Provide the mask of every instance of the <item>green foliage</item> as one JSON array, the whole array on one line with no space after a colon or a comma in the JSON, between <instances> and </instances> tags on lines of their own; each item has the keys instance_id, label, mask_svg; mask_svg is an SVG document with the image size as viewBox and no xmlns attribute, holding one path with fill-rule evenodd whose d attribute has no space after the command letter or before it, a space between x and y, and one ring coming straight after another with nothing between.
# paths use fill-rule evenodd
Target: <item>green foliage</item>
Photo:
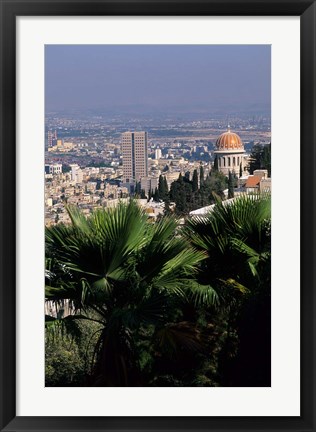
<instances>
[{"instance_id":1,"label":"green foliage","mask_svg":"<svg viewBox=\"0 0 316 432\"><path fill-rule=\"evenodd\" d=\"M255 196L243 196L230 203L218 201L213 211L205 217L196 217L188 221L185 233L193 246L208 254L208 259L202 262L198 279L201 284L207 283L212 286L218 297L222 310L227 309L226 318L230 331L220 356L219 369L222 385L236 386L243 385L257 386L270 385L270 332L271 306L270 301L271 279L271 239L270 235L271 211L270 196L263 197ZM235 341L238 337L238 351L231 358L229 353L232 349L230 339L233 330Z\"/></svg>"},{"instance_id":2,"label":"green foliage","mask_svg":"<svg viewBox=\"0 0 316 432\"><path fill-rule=\"evenodd\" d=\"M165 176L160 175L159 177L158 188L158 196L160 200L165 201L169 199L169 194L167 181Z\"/></svg>"},{"instance_id":3,"label":"green foliage","mask_svg":"<svg viewBox=\"0 0 316 432\"><path fill-rule=\"evenodd\" d=\"M193 173L192 184L192 192L194 193L198 191L198 174L196 168Z\"/></svg>"},{"instance_id":4,"label":"green foliage","mask_svg":"<svg viewBox=\"0 0 316 432\"><path fill-rule=\"evenodd\" d=\"M200 187L202 187L204 182L204 169L202 163L200 166Z\"/></svg>"},{"instance_id":5,"label":"green foliage","mask_svg":"<svg viewBox=\"0 0 316 432\"><path fill-rule=\"evenodd\" d=\"M202 182L198 188L198 175L197 170L194 170L192 181L189 180L188 177L183 177L180 173L178 180L172 183L170 189L170 200L176 203L175 213L180 216L188 215L189 212L200 207L206 206L215 202L214 197L214 193L224 199L224 194L223 192L226 187L227 183L226 177L221 172L213 170L212 174L205 179L204 178L204 174L203 167L201 167L200 176L202 173Z\"/></svg>"},{"instance_id":6,"label":"green foliage","mask_svg":"<svg viewBox=\"0 0 316 432\"><path fill-rule=\"evenodd\" d=\"M234 196L234 176L232 172L230 171L229 170L228 185L228 199L233 198Z\"/></svg>"},{"instance_id":7,"label":"green foliage","mask_svg":"<svg viewBox=\"0 0 316 432\"><path fill-rule=\"evenodd\" d=\"M268 176L271 177L271 144L267 145L254 145L251 152L249 160L250 160L249 164L249 168L250 174L253 174L253 171L259 169L267 169L268 171Z\"/></svg>"},{"instance_id":8,"label":"green foliage","mask_svg":"<svg viewBox=\"0 0 316 432\"><path fill-rule=\"evenodd\" d=\"M135 191L134 192L136 196L140 196L141 194L141 183L136 181L135 187Z\"/></svg>"},{"instance_id":9,"label":"green foliage","mask_svg":"<svg viewBox=\"0 0 316 432\"><path fill-rule=\"evenodd\" d=\"M73 386L82 384L85 374L84 360L80 355L79 348L75 342L67 341L63 338L59 338L58 340L54 339L54 340L47 339L45 345L45 357L46 361L45 366L45 383L46 387L53 386Z\"/></svg>"},{"instance_id":10,"label":"green foliage","mask_svg":"<svg viewBox=\"0 0 316 432\"><path fill-rule=\"evenodd\" d=\"M155 188L154 194L152 195L153 199L155 202L159 202L159 193L158 188Z\"/></svg>"},{"instance_id":11,"label":"green foliage","mask_svg":"<svg viewBox=\"0 0 316 432\"><path fill-rule=\"evenodd\" d=\"M188 179L186 182L180 172L178 180L177 180L171 184L170 193L170 200L176 203L176 214L181 215L187 214L189 210L192 193L192 188Z\"/></svg>"},{"instance_id":12,"label":"green foliage","mask_svg":"<svg viewBox=\"0 0 316 432\"><path fill-rule=\"evenodd\" d=\"M69 299L76 313L74 317L60 318L64 322L77 320L97 322L102 327L96 344L92 361L94 366L89 383L95 385L140 385L142 376L140 368L141 353L137 346L144 332L148 334L147 349L150 344L151 332L168 323L176 323L181 315L181 305L187 301L194 289L194 278L198 265L205 257L204 252L199 252L192 248L187 241L174 235L177 224L173 218L165 218L153 225L147 222L146 215L132 202L127 206L122 205L109 211L98 210L87 220L76 207L67 207L72 226L57 225L46 229L46 238L49 278L45 296L49 301L59 302L63 299Z\"/></svg>"},{"instance_id":13,"label":"green foliage","mask_svg":"<svg viewBox=\"0 0 316 432\"><path fill-rule=\"evenodd\" d=\"M46 229L46 299L55 305L55 312L46 319L46 385L55 386L254 386L269 385L270 297L270 264L271 258L270 217L270 197L244 196L228 203L213 195L216 206L206 217L190 219L182 229L173 217L164 217L155 224L149 223L146 216L134 202L113 209L96 211L87 219L76 207L66 207L72 222L66 226L62 224ZM190 191L195 199L200 196L201 189L210 191L217 183L222 187L226 182L221 173L214 172L203 183L202 187L193 194L191 181L180 176L170 192L175 193L175 187Z\"/></svg>"},{"instance_id":14,"label":"green foliage","mask_svg":"<svg viewBox=\"0 0 316 432\"><path fill-rule=\"evenodd\" d=\"M63 321L59 320L52 320L47 322L46 330L45 345L45 387L56 386L81 386L86 385L86 378L91 368L90 362L92 357L94 345L97 339L97 331L100 327L97 323L89 322L81 322L77 319L77 329L75 334L68 325L65 329Z\"/></svg>"},{"instance_id":15,"label":"green foliage","mask_svg":"<svg viewBox=\"0 0 316 432\"><path fill-rule=\"evenodd\" d=\"M227 180L225 176L221 172L213 170L209 176L206 179L203 185L200 190L200 198L199 207L206 206L215 203L214 195L224 199L224 195L223 191L227 186Z\"/></svg>"}]
</instances>

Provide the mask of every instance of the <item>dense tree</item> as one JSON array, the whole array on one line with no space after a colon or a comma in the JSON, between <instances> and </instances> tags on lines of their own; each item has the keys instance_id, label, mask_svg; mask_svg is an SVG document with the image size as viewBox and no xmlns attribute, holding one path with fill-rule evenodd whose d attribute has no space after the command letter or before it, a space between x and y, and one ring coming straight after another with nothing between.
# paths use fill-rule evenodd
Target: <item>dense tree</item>
<instances>
[{"instance_id":1,"label":"dense tree","mask_svg":"<svg viewBox=\"0 0 316 432\"><path fill-rule=\"evenodd\" d=\"M168 198L168 185L165 176L160 175L159 177L158 188L159 199L160 199L164 201Z\"/></svg>"},{"instance_id":2,"label":"dense tree","mask_svg":"<svg viewBox=\"0 0 316 432\"><path fill-rule=\"evenodd\" d=\"M191 177L190 171L186 171L184 175L184 180L189 181L190 181L190 175Z\"/></svg>"},{"instance_id":3,"label":"dense tree","mask_svg":"<svg viewBox=\"0 0 316 432\"><path fill-rule=\"evenodd\" d=\"M203 186L204 182L204 169L202 164L200 164L200 188Z\"/></svg>"},{"instance_id":4,"label":"dense tree","mask_svg":"<svg viewBox=\"0 0 316 432\"><path fill-rule=\"evenodd\" d=\"M66 299L72 306L74 314L63 318L49 317L49 325L60 323L93 322L100 326L94 348L94 357L92 363L92 371L85 385L107 386L143 385L152 381L154 386L158 376L152 372L152 365L156 362L155 353L159 353L159 359L166 358L176 351L187 353L191 350L198 351L200 334L195 324L187 321L181 306L187 304L189 298L193 305L202 303L201 296L203 292L207 293L212 288L195 283L194 275L198 265L205 257L204 252L199 252L192 248L187 241L174 235L177 224L173 219L165 218L153 225L147 222L146 215L132 202L127 206L121 205L115 209L95 211L87 220L77 208L67 208L72 224L68 226L61 224L46 229L47 282L46 299L55 302L57 306ZM208 297L208 302L212 303L212 297Z\"/></svg>"},{"instance_id":5,"label":"dense tree","mask_svg":"<svg viewBox=\"0 0 316 432\"><path fill-rule=\"evenodd\" d=\"M207 178L205 182L205 185L208 191L209 203L213 203L215 202L214 197L214 193L221 198L224 199L224 194L223 192L225 188L226 190L227 184L227 179L224 174L219 171L215 171L213 170L209 176Z\"/></svg>"},{"instance_id":6,"label":"dense tree","mask_svg":"<svg viewBox=\"0 0 316 432\"><path fill-rule=\"evenodd\" d=\"M268 171L268 176L271 177L271 144L267 145L254 145L251 152L249 160L249 168L250 174L253 174L253 171L259 169L267 169Z\"/></svg>"},{"instance_id":7,"label":"dense tree","mask_svg":"<svg viewBox=\"0 0 316 432\"><path fill-rule=\"evenodd\" d=\"M164 210L164 214L169 216L171 214L170 203L170 198L169 189L166 177L165 176L163 177L164 183L164 188L166 192L165 194L164 201L165 206Z\"/></svg>"},{"instance_id":8,"label":"dense tree","mask_svg":"<svg viewBox=\"0 0 316 432\"><path fill-rule=\"evenodd\" d=\"M188 221L187 237L195 247L208 253L208 259L203 261L199 277L202 284L207 280L216 291L220 299L231 306L227 310L226 318L229 331L229 336L226 341L226 347L221 352L219 363L219 372L221 376L221 385L234 386L269 386L271 377L271 334L270 330L271 310L270 298L271 290L271 239L270 232L271 210L270 197L251 197L243 196L228 204L218 201L215 209L204 218L194 218ZM238 341L236 352L232 355L232 341L236 346L236 336Z\"/></svg>"},{"instance_id":9,"label":"dense tree","mask_svg":"<svg viewBox=\"0 0 316 432\"><path fill-rule=\"evenodd\" d=\"M140 196L141 194L141 183L137 181L136 180L135 187L135 192L134 190L135 195Z\"/></svg>"},{"instance_id":10,"label":"dense tree","mask_svg":"<svg viewBox=\"0 0 316 432\"><path fill-rule=\"evenodd\" d=\"M101 327L98 323L90 321L81 322L73 320L71 316L61 323L55 320L51 317L47 316L47 328L45 340L45 386L77 386L84 385L90 369L90 359L92 358L94 347L97 342L97 335ZM60 319L63 315L62 314L61 302L58 309L58 315ZM68 329L65 333L65 325Z\"/></svg>"},{"instance_id":11,"label":"dense tree","mask_svg":"<svg viewBox=\"0 0 316 432\"><path fill-rule=\"evenodd\" d=\"M193 178L191 182L187 177L183 177L180 173L179 179L171 184L170 193L170 200L176 203L176 215L186 215L191 211L200 207L206 206L215 202L214 193L223 199L225 194L223 192L227 185L227 179L221 172L213 170L212 174L206 177L206 178L202 183L199 188L194 191ZM195 178L195 188L196 186L196 180L197 172L193 175Z\"/></svg>"},{"instance_id":12,"label":"dense tree","mask_svg":"<svg viewBox=\"0 0 316 432\"><path fill-rule=\"evenodd\" d=\"M263 161L263 165L268 171L268 176L271 177L271 144L267 145L265 145L263 151L263 155L262 159Z\"/></svg>"},{"instance_id":13,"label":"dense tree","mask_svg":"<svg viewBox=\"0 0 316 432\"><path fill-rule=\"evenodd\" d=\"M155 188L155 190L152 196L154 201L158 202L159 200L159 193L158 188Z\"/></svg>"},{"instance_id":14,"label":"dense tree","mask_svg":"<svg viewBox=\"0 0 316 432\"><path fill-rule=\"evenodd\" d=\"M170 197L168 196L169 194L169 189L166 177L164 175L163 178L164 184L165 194L166 192L166 197Z\"/></svg>"},{"instance_id":15,"label":"dense tree","mask_svg":"<svg viewBox=\"0 0 316 432\"><path fill-rule=\"evenodd\" d=\"M172 211L170 207L170 201L168 198L165 202L164 211L164 216L170 216L172 213Z\"/></svg>"},{"instance_id":16,"label":"dense tree","mask_svg":"<svg viewBox=\"0 0 316 432\"><path fill-rule=\"evenodd\" d=\"M192 182L192 191L193 193L197 192L199 188L198 181L198 174L196 168L193 173Z\"/></svg>"},{"instance_id":17,"label":"dense tree","mask_svg":"<svg viewBox=\"0 0 316 432\"><path fill-rule=\"evenodd\" d=\"M196 217L189 219L183 229L171 218L165 217L155 224L148 223L146 216L133 202L107 211L99 210L86 219L77 208L67 207L72 223L69 227L62 224L46 229L46 299L55 303L59 315L47 317L46 366L46 385L140 386L270 386L270 362L271 335L270 331L271 251L270 222L271 214L269 197L244 196L229 203L214 197L216 204L212 211L204 218ZM173 188L192 188L191 182L180 176ZM218 171L205 179L206 187L222 178ZM70 334L71 338L49 338L51 331ZM73 314L60 314L61 306L66 301Z\"/></svg>"},{"instance_id":18,"label":"dense tree","mask_svg":"<svg viewBox=\"0 0 316 432\"><path fill-rule=\"evenodd\" d=\"M235 181L233 173L230 171L229 170L228 185L228 199L233 198L234 196L234 185Z\"/></svg>"},{"instance_id":19,"label":"dense tree","mask_svg":"<svg viewBox=\"0 0 316 432\"><path fill-rule=\"evenodd\" d=\"M180 172L178 180L174 181L171 185L170 192L170 200L176 203L176 208L175 206L176 214L181 215L186 214L188 211L188 206L186 188L186 183L188 186L188 183L184 181L185 177L184 178Z\"/></svg>"}]
</instances>

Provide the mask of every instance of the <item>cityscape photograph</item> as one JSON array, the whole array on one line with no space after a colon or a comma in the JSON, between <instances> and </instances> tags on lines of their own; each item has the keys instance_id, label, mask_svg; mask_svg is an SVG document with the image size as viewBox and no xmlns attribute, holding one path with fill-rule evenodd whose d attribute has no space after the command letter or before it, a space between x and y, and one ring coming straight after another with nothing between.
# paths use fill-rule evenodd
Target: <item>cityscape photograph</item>
<instances>
[{"instance_id":1,"label":"cityscape photograph","mask_svg":"<svg viewBox=\"0 0 316 432\"><path fill-rule=\"evenodd\" d=\"M45 387L271 387L271 45L45 45L45 167L44 172L45 192Z\"/></svg>"}]
</instances>

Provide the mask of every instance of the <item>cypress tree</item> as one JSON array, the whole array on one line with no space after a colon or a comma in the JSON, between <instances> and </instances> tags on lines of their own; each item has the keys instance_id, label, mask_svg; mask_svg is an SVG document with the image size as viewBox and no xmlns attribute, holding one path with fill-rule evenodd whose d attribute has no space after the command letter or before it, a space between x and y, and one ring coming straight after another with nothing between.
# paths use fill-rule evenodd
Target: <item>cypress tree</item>
<instances>
[{"instance_id":1,"label":"cypress tree","mask_svg":"<svg viewBox=\"0 0 316 432\"><path fill-rule=\"evenodd\" d=\"M267 169L268 171L268 175L271 176L271 144L269 145L254 145L251 152L249 160L250 161L249 166L249 170L252 175L253 171L257 169Z\"/></svg>"},{"instance_id":2,"label":"cypress tree","mask_svg":"<svg viewBox=\"0 0 316 432\"><path fill-rule=\"evenodd\" d=\"M233 198L234 196L234 175L229 170L228 187L228 199Z\"/></svg>"},{"instance_id":3,"label":"cypress tree","mask_svg":"<svg viewBox=\"0 0 316 432\"><path fill-rule=\"evenodd\" d=\"M163 176L164 186L165 191L166 195L167 197L169 193L169 190L167 180L165 176Z\"/></svg>"},{"instance_id":4,"label":"cypress tree","mask_svg":"<svg viewBox=\"0 0 316 432\"><path fill-rule=\"evenodd\" d=\"M158 186L158 190L159 198L162 199L163 199L164 193L164 188L162 175L159 176Z\"/></svg>"},{"instance_id":5,"label":"cypress tree","mask_svg":"<svg viewBox=\"0 0 316 432\"><path fill-rule=\"evenodd\" d=\"M271 177L271 144L263 146L263 150L262 159L263 167L268 170L268 177Z\"/></svg>"},{"instance_id":6,"label":"cypress tree","mask_svg":"<svg viewBox=\"0 0 316 432\"><path fill-rule=\"evenodd\" d=\"M136 181L135 188L135 195L138 195L139 196L141 192L141 183Z\"/></svg>"},{"instance_id":7,"label":"cypress tree","mask_svg":"<svg viewBox=\"0 0 316 432\"><path fill-rule=\"evenodd\" d=\"M165 203L164 211L164 215L167 216L171 214L170 204L169 200L166 200Z\"/></svg>"},{"instance_id":8,"label":"cypress tree","mask_svg":"<svg viewBox=\"0 0 316 432\"><path fill-rule=\"evenodd\" d=\"M204 169L201 163L200 168L200 189L203 186L204 182Z\"/></svg>"},{"instance_id":9,"label":"cypress tree","mask_svg":"<svg viewBox=\"0 0 316 432\"><path fill-rule=\"evenodd\" d=\"M218 158L216 154L214 161L214 166L213 167L214 171L218 171Z\"/></svg>"},{"instance_id":10,"label":"cypress tree","mask_svg":"<svg viewBox=\"0 0 316 432\"><path fill-rule=\"evenodd\" d=\"M188 208L188 204L191 200L190 193L192 194L192 185L190 181L184 181L184 177L180 174L178 180L172 182L170 189L170 199L176 204L175 211L177 215L182 215L187 213L189 209Z\"/></svg>"},{"instance_id":11,"label":"cypress tree","mask_svg":"<svg viewBox=\"0 0 316 432\"><path fill-rule=\"evenodd\" d=\"M153 196L154 201L158 202L159 200L159 195L158 188L155 188L155 190Z\"/></svg>"},{"instance_id":12,"label":"cypress tree","mask_svg":"<svg viewBox=\"0 0 316 432\"><path fill-rule=\"evenodd\" d=\"M198 174L196 168L193 173L192 182L192 191L193 193L198 191Z\"/></svg>"},{"instance_id":13,"label":"cypress tree","mask_svg":"<svg viewBox=\"0 0 316 432\"><path fill-rule=\"evenodd\" d=\"M242 177L243 172L242 171L242 163L240 163L239 170L239 177Z\"/></svg>"},{"instance_id":14,"label":"cypress tree","mask_svg":"<svg viewBox=\"0 0 316 432\"><path fill-rule=\"evenodd\" d=\"M159 199L162 199L164 202L167 198L168 194L168 185L165 177L161 175L159 176L158 191L159 195Z\"/></svg>"}]
</instances>

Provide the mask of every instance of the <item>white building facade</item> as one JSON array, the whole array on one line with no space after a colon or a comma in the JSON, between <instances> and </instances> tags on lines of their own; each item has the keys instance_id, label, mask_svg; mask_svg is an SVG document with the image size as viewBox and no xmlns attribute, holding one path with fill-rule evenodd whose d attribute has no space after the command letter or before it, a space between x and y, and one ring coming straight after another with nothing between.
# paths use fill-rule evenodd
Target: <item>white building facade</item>
<instances>
[{"instance_id":1,"label":"white building facade","mask_svg":"<svg viewBox=\"0 0 316 432\"><path fill-rule=\"evenodd\" d=\"M228 176L230 172L234 172L238 177L240 172L242 172L242 175L247 173L248 160L248 156L245 151L243 143L241 139L237 134L232 132L228 128L228 131L220 135L216 142L216 149L214 152L215 158L217 158L218 168L224 175Z\"/></svg>"}]
</instances>

